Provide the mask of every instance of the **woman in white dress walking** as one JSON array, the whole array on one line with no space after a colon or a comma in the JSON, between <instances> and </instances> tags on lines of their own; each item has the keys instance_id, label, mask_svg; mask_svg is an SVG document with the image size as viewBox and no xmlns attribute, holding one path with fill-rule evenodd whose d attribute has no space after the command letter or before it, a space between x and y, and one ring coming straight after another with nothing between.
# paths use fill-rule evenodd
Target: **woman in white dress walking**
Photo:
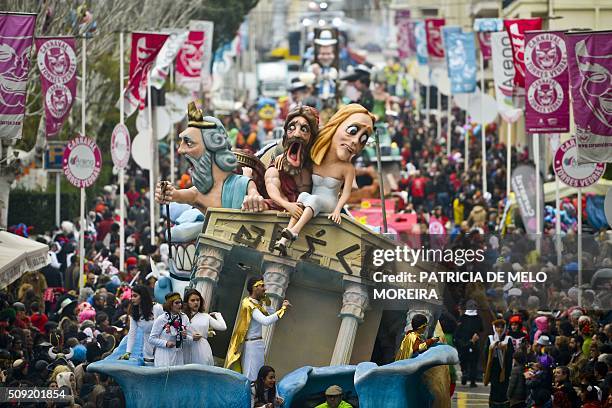
<instances>
[{"instance_id":1,"label":"woman in white dress walking","mask_svg":"<svg viewBox=\"0 0 612 408\"><path fill-rule=\"evenodd\" d=\"M190 321L190 329L189 334L193 337L193 342L186 344L183 352L185 365L191 363L195 364L214 365L214 360L208 340L209 329L223 331L227 329L226 324L222 316L219 312L212 312L209 314L204 311L204 303L201 294L196 289L190 289L186 291L184 298L184 309Z\"/></svg>"},{"instance_id":2,"label":"woman in white dress walking","mask_svg":"<svg viewBox=\"0 0 612 408\"><path fill-rule=\"evenodd\" d=\"M156 367L164 367L180 365L184 365L183 352L184 345L194 340L189 333L189 320L187 316L181 312L182 306L182 301L180 295L174 292L166 295L163 307L165 313L156 318L149 339L149 343L155 347L154 362Z\"/></svg>"},{"instance_id":3,"label":"woman in white dress walking","mask_svg":"<svg viewBox=\"0 0 612 408\"><path fill-rule=\"evenodd\" d=\"M122 360L128 360L132 353L136 342L137 330L139 329L143 331L143 343L142 351L145 364L149 363L153 363L154 352L154 348L148 341L152 327L156 317L163 313L162 306L158 304L153 303L150 293L144 286L136 285L131 290L131 302L128 307L129 325L126 353L119 358Z\"/></svg>"}]
</instances>

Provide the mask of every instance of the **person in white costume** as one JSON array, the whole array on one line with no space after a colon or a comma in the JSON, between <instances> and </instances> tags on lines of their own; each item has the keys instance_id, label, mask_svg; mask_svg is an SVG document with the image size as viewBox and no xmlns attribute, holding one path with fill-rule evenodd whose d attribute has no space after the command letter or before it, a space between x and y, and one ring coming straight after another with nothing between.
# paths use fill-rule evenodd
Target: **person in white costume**
<instances>
[{"instance_id":1,"label":"person in white costume","mask_svg":"<svg viewBox=\"0 0 612 408\"><path fill-rule=\"evenodd\" d=\"M185 292L183 307L186 314L190 322L190 333L194 342L185 343L183 353L185 364L195 364L214 365L214 360L211 348L207 339L211 330L225 331L227 329L226 324L221 314L217 312L206 313L204 310L204 303L200 292L194 289L190 289Z\"/></svg>"},{"instance_id":2,"label":"person in white costume","mask_svg":"<svg viewBox=\"0 0 612 408\"><path fill-rule=\"evenodd\" d=\"M130 358L136 342L137 330L139 329L143 331L143 357L145 364L149 364L153 363L154 353L154 348L148 341L153 324L156 318L163 313L163 309L161 305L153 303L150 293L145 286L137 285L131 288L131 300L127 314L129 317L129 328L126 351L119 359L126 360Z\"/></svg>"},{"instance_id":3,"label":"person in white costume","mask_svg":"<svg viewBox=\"0 0 612 408\"><path fill-rule=\"evenodd\" d=\"M251 381L255 381L260 369L264 364L265 345L262 335L262 326L268 326L279 320L291 305L288 300L284 300L280 309L275 311L266 307L267 300L263 277L252 277L247 282L247 290L250 294L242 300L238 316L230 342L225 362L225 367L244 374Z\"/></svg>"},{"instance_id":4,"label":"person in white costume","mask_svg":"<svg viewBox=\"0 0 612 408\"><path fill-rule=\"evenodd\" d=\"M164 367L180 365L184 365L183 352L183 344L193 341L190 331L190 325L188 317L181 311L182 307L182 301L179 293L173 292L165 296L165 302L163 308L165 313L156 318L148 340L151 345L155 347L154 362L156 367Z\"/></svg>"}]
</instances>

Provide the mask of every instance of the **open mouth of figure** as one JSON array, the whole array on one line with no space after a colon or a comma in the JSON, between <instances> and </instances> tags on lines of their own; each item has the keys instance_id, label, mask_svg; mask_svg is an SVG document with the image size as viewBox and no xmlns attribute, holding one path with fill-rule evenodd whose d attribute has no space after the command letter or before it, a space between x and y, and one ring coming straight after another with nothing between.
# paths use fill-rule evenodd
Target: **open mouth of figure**
<instances>
[{"instance_id":1,"label":"open mouth of figure","mask_svg":"<svg viewBox=\"0 0 612 408\"><path fill-rule=\"evenodd\" d=\"M187 157L185 157L186 160L188 164L187 172L191 175L195 170L195 164L191 158Z\"/></svg>"},{"instance_id":2,"label":"open mouth of figure","mask_svg":"<svg viewBox=\"0 0 612 408\"><path fill-rule=\"evenodd\" d=\"M301 142L295 141L291 143L287 152L287 159L290 165L294 167L300 167L301 165L302 150L303 146Z\"/></svg>"},{"instance_id":3,"label":"open mouth of figure","mask_svg":"<svg viewBox=\"0 0 612 408\"><path fill-rule=\"evenodd\" d=\"M354 154L354 150L348 145L343 143L342 145L341 143L341 147L345 148L351 155Z\"/></svg>"}]
</instances>

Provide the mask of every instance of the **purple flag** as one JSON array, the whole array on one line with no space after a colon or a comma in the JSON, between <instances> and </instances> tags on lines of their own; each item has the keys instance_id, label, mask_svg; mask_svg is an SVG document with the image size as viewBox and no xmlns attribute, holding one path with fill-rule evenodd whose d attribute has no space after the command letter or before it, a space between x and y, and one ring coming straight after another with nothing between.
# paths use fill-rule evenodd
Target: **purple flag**
<instances>
[{"instance_id":1,"label":"purple flag","mask_svg":"<svg viewBox=\"0 0 612 408\"><path fill-rule=\"evenodd\" d=\"M576 136L578 147L578 163L612 162L612 32L594 32L566 33L565 40L568 52L568 60L573 106L574 119L576 126Z\"/></svg>"},{"instance_id":2,"label":"purple flag","mask_svg":"<svg viewBox=\"0 0 612 408\"><path fill-rule=\"evenodd\" d=\"M544 32L528 31L524 34L526 42L524 55L525 69L526 102L525 111L526 128L528 133L557 133L569 131L569 96L568 92L569 84L567 54L562 31Z\"/></svg>"},{"instance_id":3,"label":"purple flag","mask_svg":"<svg viewBox=\"0 0 612 408\"><path fill-rule=\"evenodd\" d=\"M30 65L30 53L32 45L36 18L36 14L10 14L3 12L0 16L0 138L12 139L21 137L26 105L27 82Z\"/></svg>"},{"instance_id":4,"label":"purple flag","mask_svg":"<svg viewBox=\"0 0 612 408\"><path fill-rule=\"evenodd\" d=\"M409 34L411 25L410 16L410 10L400 10L396 12L395 21L397 29L397 42L399 58L404 59L410 57L410 34Z\"/></svg>"},{"instance_id":5,"label":"purple flag","mask_svg":"<svg viewBox=\"0 0 612 408\"><path fill-rule=\"evenodd\" d=\"M75 99L77 82L76 78L77 62L74 37L57 37L53 38L36 38L36 46L38 50L37 62L41 76L41 86L45 109L46 127L46 137L52 137L58 134L65 120L68 116Z\"/></svg>"}]
</instances>

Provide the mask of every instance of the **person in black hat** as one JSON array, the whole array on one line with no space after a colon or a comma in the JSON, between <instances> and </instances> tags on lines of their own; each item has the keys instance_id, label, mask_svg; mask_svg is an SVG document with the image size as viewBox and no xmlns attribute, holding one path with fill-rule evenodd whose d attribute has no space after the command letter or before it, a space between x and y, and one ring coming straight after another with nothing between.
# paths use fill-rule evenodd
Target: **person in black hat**
<instances>
[{"instance_id":1,"label":"person in black hat","mask_svg":"<svg viewBox=\"0 0 612 408\"><path fill-rule=\"evenodd\" d=\"M297 77L292 79L288 90L290 94L291 98L290 110L298 106L303 103L304 99L308 96L308 86Z\"/></svg>"},{"instance_id":2,"label":"person in black hat","mask_svg":"<svg viewBox=\"0 0 612 408\"><path fill-rule=\"evenodd\" d=\"M467 300L464 314L460 317L458 326L455 337L455 341L458 349L462 371L462 385L466 385L468 378L470 382L470 387L476 387L476 383L477 369L480 351L479 343L480 339L480 334L483 330L483 326L481 318L478 314L478 304L473 300Z\"/></svg>"},{"instance_id":3,"label":"person in black hat","mask_svg":"<svg viewBox=\"0 0 612 408\"><path fill-rule=\"evenodd\" d=\"M356 98L350 94L346 97L350 98L352 103L357 103L365 107L368 111L372 111L374 104L374 100L373 95L370 89L370 69L364 65L358 65L353 72L343 77L340 79L348 82L348 86L352 86L360 95Z\"/></svg>"}]
</instances>

